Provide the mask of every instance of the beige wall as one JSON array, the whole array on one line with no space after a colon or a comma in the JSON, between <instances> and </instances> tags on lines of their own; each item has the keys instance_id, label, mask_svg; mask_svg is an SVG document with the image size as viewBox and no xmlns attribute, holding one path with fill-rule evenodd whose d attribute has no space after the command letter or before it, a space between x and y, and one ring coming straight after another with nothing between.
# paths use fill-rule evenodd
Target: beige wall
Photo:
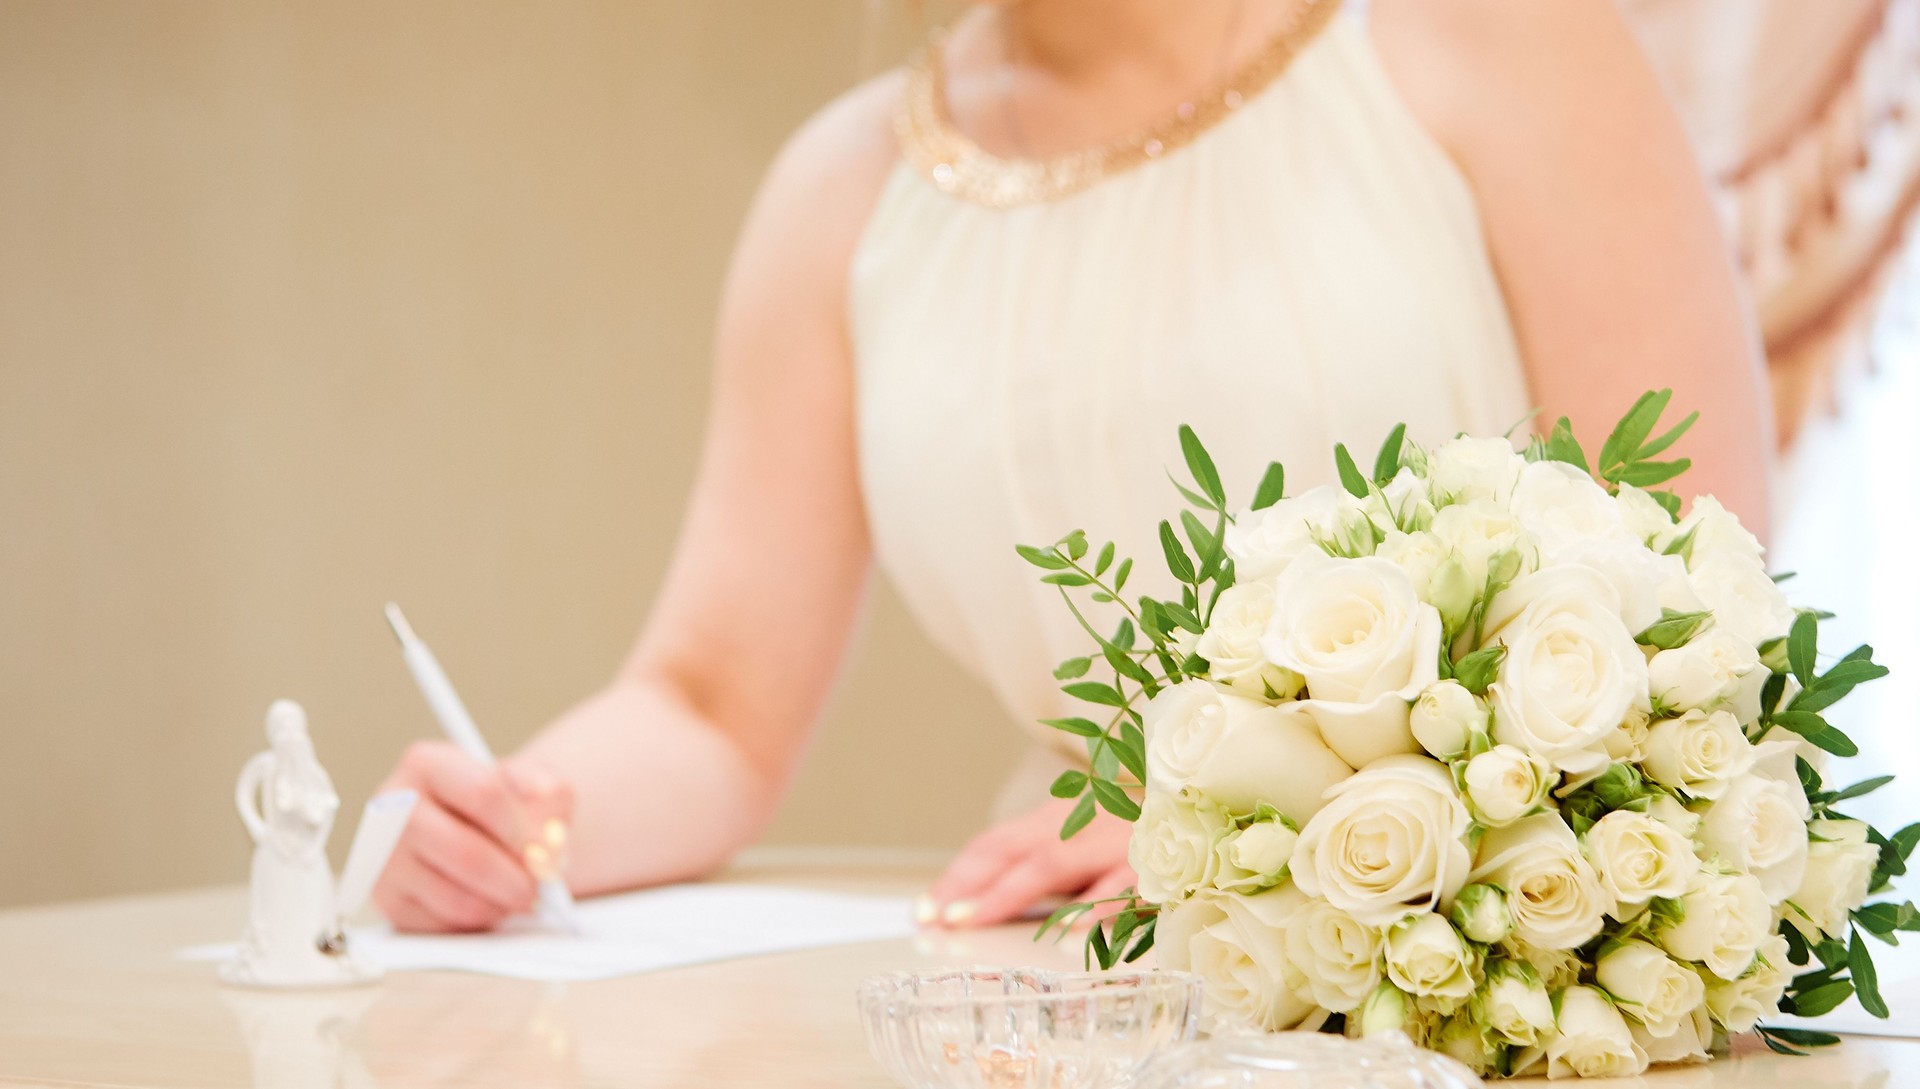
<instances>
[{"instance_id":1,"label":"beige wall","mask_svg":"<svg viewBox=\"0 0 1920 1089\"><path fill-rule=\"evenodd\" d=\"M782 134L898 43L875 43L863 0L405 0L0 0L0 904L241 879L247 857L229 793L272 697L301 699L350 814L408 741L431 730L378 613L394 597L433 643L498 747L512 746L614 668L654 593L692 470L716 290L737 219ZM885 592L775 837L787 841L954 845L975 825L1020 742L978 688L936 657Z\"/></svg>"}]
</instances>

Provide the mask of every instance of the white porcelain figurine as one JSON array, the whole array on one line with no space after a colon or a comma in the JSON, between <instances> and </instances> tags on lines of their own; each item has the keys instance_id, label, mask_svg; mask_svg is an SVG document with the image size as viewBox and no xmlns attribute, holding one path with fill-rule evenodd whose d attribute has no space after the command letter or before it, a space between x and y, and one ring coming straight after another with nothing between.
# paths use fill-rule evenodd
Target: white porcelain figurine
<instances>
[{"instance_id":1,"label":"white porcelain figurine","mask_svg":"<svg viewBox=\"0 0 1920 1089\"><path fill-rule=\"evenodd\" d=\"M379 974L354 958L338 937L339 911L325 849L340 800L315 755L302 707L291 700L277 700L268 711L265 729L271 748L253 757L241 771L234 795L240 816L255 844L252 863L250 911L246 931L233 960L222 966L221 979L232 984L263 987L338 986L368 981Z\"/></svg>"}]
</instances>

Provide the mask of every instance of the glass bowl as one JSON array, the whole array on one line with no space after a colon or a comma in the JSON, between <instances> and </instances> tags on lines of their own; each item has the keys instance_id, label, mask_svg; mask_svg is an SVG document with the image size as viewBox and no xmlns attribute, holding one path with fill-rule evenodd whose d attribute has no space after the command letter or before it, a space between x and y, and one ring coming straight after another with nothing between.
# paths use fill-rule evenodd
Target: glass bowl
<instances>
[{"instance_id":1,"label":"glass bowl","mask_svg":"<svg viewBox=\"0 0 1920 1089\"><path fill-rule=\"evenodd\" d=\"M920 973L898 972L872 978L859 988L858 1001L871 1052L899 1083L912 1089L1106 1089L1128 1085L1147 1060L1167 1046L1192 1039L1198 1027L1201 999L1198 978L1177 972L1060 973L1023 969L948 970Z\"/></svg>"},{"instance_id":2,"label":"glass bowl","mask_svg":"<svg viewBox=\"0 0 1920 1089\"><path fill-rule=\"evenodd\" d=\"M1354 1040L1326 1033L1290 1032L1220 1038L1166 1052L1148 1066L1138 1081L1138 1089L1483 1089L1485 1083L1463 1064L1447 1056L1415 1047L1405 1035L1397 1032Z\"/></svg>"}]
</instances>

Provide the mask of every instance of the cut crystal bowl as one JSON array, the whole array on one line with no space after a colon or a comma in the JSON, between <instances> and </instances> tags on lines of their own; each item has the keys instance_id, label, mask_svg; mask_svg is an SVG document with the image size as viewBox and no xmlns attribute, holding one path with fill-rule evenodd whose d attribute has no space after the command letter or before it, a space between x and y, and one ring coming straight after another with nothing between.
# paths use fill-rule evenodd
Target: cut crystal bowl
<instances>
[{"instance_id":1,"label":"cut crystal bowl","mask_svg":"<svg viewBox=\"0 0 1920 1089\"><path fill-rule=\"evenodd\" d=\"M1445 1055L1416 1048L1404 1034L1394 1033L1357 1040L1316 1032L1288 1032L1279 1034L1231 1036L1171 1050L1154 1060L1138 1079L1138 1089L1481 1089L1485 1084L1468 1067Z\"/></svg>"}]
</instances>

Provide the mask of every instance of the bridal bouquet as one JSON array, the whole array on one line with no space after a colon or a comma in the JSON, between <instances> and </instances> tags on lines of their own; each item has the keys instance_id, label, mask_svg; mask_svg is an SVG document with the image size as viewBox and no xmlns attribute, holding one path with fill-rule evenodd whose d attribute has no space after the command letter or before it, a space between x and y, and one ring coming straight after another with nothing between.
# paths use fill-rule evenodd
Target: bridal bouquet
<instances>
[{"instance_id":1,"label":"bridal bouquet","mask_svg":"<svg viewBox=\"0 0 1920 1089\"><path fill-rule=\"evenodd\" d=\"M1129 850L1138 885L1088 935L1089 956L1107 968L1158 947L1161 964L1197 972L1220 1022L1259 1030L1401 1031L1488 1074L1599 1076L1637 1073L1653 1062L1703 1061L1731 1033L1753 1031L1778 1052L1837 1042L1831 1034L1759 1024L1774 1012L1817 1017L1854 995L1870 1014L1887 1017L1867 944L1920 928L1911 902L1866 902L1905 870L1920 823L1887 837L1840 811L1889 777L1830 788L1826 758L1857 750L1823 715L1857 685L1886 674L1864 646L1834 660L1816 654L1818 613L1790 608L1754 537L1717 501L1652 490L1686 470L1686 459L1657 460L1695 419L1655 434L1670 393L1642 397L1590 461L1564 420L1520 455L1505 438L1462 437L1425 451L1394 430L1366 474L1343 446L1334 450L1340 483L1287 497L1282 466L1270 465L1249 508L1230 508L1214 464L1190 428L1180 432L1192 488L1177 485L1190 507L1158 530L1178 598L1126 597L1132 563L1076 531L1050 547L1018 549L1063 596L1098 649L1057 669L1065 691L1099 711L1047 723L1087 740L1089 770L1063 773L1052 793L1078 800L1061 833L1070 837L1103 809L1135 823ZM1056 913L1042 933L1095 907L1078 903ZM1116 628L1094 625L1096 607L1118 614Z\"/></svg>"}]
</instances>

